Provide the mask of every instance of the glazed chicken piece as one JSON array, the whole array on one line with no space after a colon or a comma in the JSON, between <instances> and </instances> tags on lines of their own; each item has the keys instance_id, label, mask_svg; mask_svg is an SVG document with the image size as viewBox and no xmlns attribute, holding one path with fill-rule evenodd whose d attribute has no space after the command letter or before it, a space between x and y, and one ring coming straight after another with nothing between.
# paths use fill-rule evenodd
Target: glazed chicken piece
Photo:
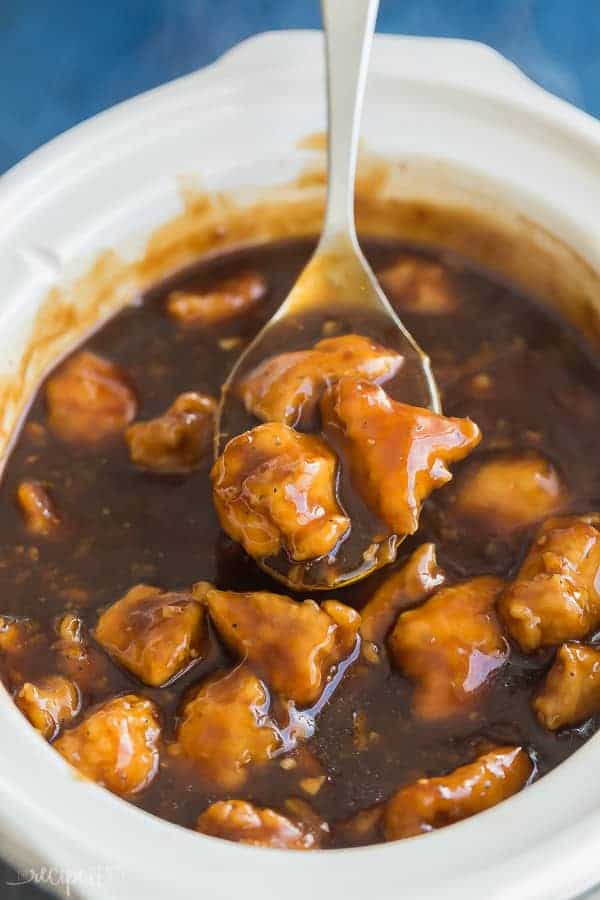
<instances>
[{"instance_id":1,"label":"glazed chicken piece","mask_svg":"<svg viewBox=\"0 0 600 900\"><path fill-rule=\"evenodd\" d=\"M205 634L203 607L188 593L162 592L159 588L137 584L100 616L94 632L94 637L117 662L150 686L159 687L169 683L182 674L200 657Z\"/></svg>"},{"instance_id":2,"label":"glazed chicken piece","mask_svg":"<svg viewBox=\"0 0 600 900\"><path fill-rule=\"evenodd\" d=\"M48 422L52 430L59 438L68 443L78 443L92 446L119 435L135 416L136 408L136 398L124 372L112 362L88 351L81 351L66 361L48 380L46 386L46 401Z\"/></svg>"},{"instance_id":3,"label":"glazed chicken piece","mask_svg":"<svg viewBox=\"0 0 600 900\"><path fill-rule=\"evenodd\" d=\"M296 601L289 597L265 592L239 593L215 590L211 585L199 584L193 589L207 606L220 636L235 653L247 660L252 667L263 676L271 688L283 697L304 706L310 706L319 698L333 668L349 656L356 644L360 615L348 606L333 600L326 601L321 607L312 600Z\"/></svg>"},{"instance_id":4,"label":"glazed chicken piece","mask_svg":"<svg viewBox=\"0 0 600 900\"><path fill-rule=\"evenodd\" d=\"M565 643L559 649L541 691L532 703L538 718L543 726L551 730L578 725L586 719L600 712L600 649L576 643Z\"/></svg>"},{"instance_id":5,"label":"glazed chicken piece","mask_svg":"<svg viewBox=\"0 0 600 900\"><path fill-rule=\"evenodd\" d=\"M389 638L388 644L393 660L403 673L416 682L413 698L413 707L416 715L424 719L440 719L470 710L473 701L485 686L489 678L508 659L509 649L494 610L495 601L504 584L497 578L483 576L440 590L419 607L401 614Z\"/></svg>"},{"instance_id":6,"label":"glazed chicken piece","mask_svg":"<svg viewBox=\"0 0 600 900\"><path fill-rule=\"evenodd\" d=\"M447 271L441 265L419 258L402 259L402 260L378 273L378 279L383 289L395 308L404 313L427 315L448 315L456 311L458 304L458 299L452 288Z\"/></svg>"},{"instance_id":7,"label":"glazed chicken piece","mask_svg":"<svg viewBox=\"0 0 600 900\"><path fill-rule=\"evenodd\" d=\"M447 775L433 778L423 778L399 790L386 805L384 820L385 839L390 841L422 834L451 824L490 808L519 791L527 783L533 768L528 755L522 748L505 746L496 748L480 756L473 762L458 768Z\"/></svg>"},{"instance_id":8,"label":"glazed chicken piece","mask_svg":"<svg viewBox=\"0 0 600 900\"><path fill-rule=\"evenodd\" d=\"M67 724L75 718L80 710L81 700L79 691L75 683L61 675L51 675L34 682L26 682L17 693L14 701L35 728L49 741L54 739L63 725Z\"/></svg>"},{"instance_id":9,"label":"glazed chicken piece","mask_svg":"<svg viewBox=\"0 0 600 900\"><path fill-rule=\"evenodd\" d=\"M45 638L37 623L28 618L18 618L10 616L0 616L0 657L12 658L20 656L45 643Z\"/></svg>"},{"instance_id":10,"label":"glazed chicken piece","mask_svg":"<svg viewBox=\"0 0 600 900\"><path fill-rule=\"evenodd\" d=\"M422 601L434 591L443 585L446 577L437 563L434 543L426 543L417 548L402 567L386 579L378 588L361 611L361 619L360 632L363 640L378 645L382 643L401 611Z\"/></svg>"},{"instance_id":11,"label":"glazed chicken piece","mask_svg":"<svg viewBox=\"0 0 600 900\"><path fill-rule=\"evenodd\" d=\"M176 742L170 746L171 756L183 758L191 763L199 776L211 784L212 789L231 791L241 788L247 780L250 768L267 762L281 746L281 739L276 727L269 717L270 696L265 684L254 675L247 666L243 665L206 681L184 705L176 735Z\"/></svg>"},{"instance_id":12,"label":"glazed chicken piece","mask_svg":"<svg viewBox=\"0 0 600 900\"><path fill-rule=\"evenodd\" d=\"M67 613L56 623L57 640L51 645L56 654L57 666L61 672L74 681L81 690L91 695L103 693L108 685L109 677L108 661L95 647L91 646L84 633L84 627L80 617L72 613Z\"/></svg>"},{"instance_id":13,"label":"glazed chicken piece","mask_svg":"<svg viewBox=\"0 0 600 900\"><path fill-rule=\"evenodd\" d=\"M349 530L350 522L339 507L336 496L337 461L332 451L317 437L298 433L284 424L268 423L257 427L230 440L211 471L214 504L222 527L232 539L240 543L249 555L259 559L274 556L283 548L295 562L316 558L330 553Z\"/></svg>"},{"instance_id":14,"label":"glazed chicken piece","mask_svg":"<svg viewBox=\"0 0 600 900\"><path fill-rule=\"evenodd\" d=\"M13 689L20 687L24 682L38 676L39 669L36 665L38 654L47 650L47 638L35 621L26 617L0 616L0 672L6 685Z\"/></svg>"},{"instance_id":15,"label":"glazed chicken piece","mask_svg":"<svg viewBox=\"0 0 600 900\"><path fill-rule=\"evenodd\" d=\"M169 295L166 306L168 314L184 325L204 327L216 326L247 313L263 300L267 292L267 284L262 275L252 270L225 280L211 290L203 292L174 291Z\"/></svg>"},{"instance_id":16,"label":"glazed chicken piece","mask_svg":"<svg viewBox=\"0 0 600 900\"><path fill-rule=\"evenodd\" d=\"M321 406L325 435L348 463L353 484L371 510L397 534L413 534L417 529L422 503L432 491L452 480L447 465L465 457L480 441L481 435L477 426L468 419L448 418L420 408L393 401L381 387L356 379L344 378L324 393Z\"/></svg>"},{"instance_id":17,"label":"glazed chicken piece","mask_svg":"<svg viewBox=\"0 0 600 900\"><path fill-rule=\"evenodd\" d=\"M249 845L283 849L306 850L315 849L320 845L322 834L308 827L300 820L296 820L268 808L260 807L242 800L229 800L214 802L197 820L196 830L205 834Z\"/></svg>"},{"instance_id":18,"label":"glazed chicken piece","mask_svg":"<svg viewBox=\"0 0 600 900\"><path fill-rule=\"evenodd\" d=\"M17 490L17 501L25 522L28 531L33 535L44 538L55 536L60 526L60 520L57 514L55 506L46 488L41 482L34 480L25 480L20 483Z\"/></svg>"},{"instance_id":19,"label":"glazed chicken piece","mask_svg":"<svg viewBox=\"0 0 600 900\"><path fill-rule=\"evenodd\" d=\"M467 472L459 487L454 507L459 515L475 519L489 530L498 533L509 533L531 525L557 511L566 499L566 492L555 467L539 453L531 452L517 456L503 455L487 460Z\"/></svg>"},{"instance_id":20,"label":"glazed chicken piece","mask_svg":"<svg viewBox=\"0 0 600 900\"><path fill-rule=\"evenodd\" d=\"M310 350L284 353L268 359L252 371L240 383L238 392L248 412L265 421L282 422L293 427L307 420L316 409L322 394L327 386L343 376L350 375L358 376L369 382L382 383L393 377L402 365L403 357L360 335L351 334L321 340Z\"/></svg>"},{"instance_id":21,"label":"glazed chicken piece","mask_svg":"<svg viewBox=\"0 0 600 900\"><path fill-rule=\"evenodd\" d=\"M53 745L63 757L83 775L121 796L130 796L140 792L150 784L157 772L159 763L158 743L161 730L156 706L149 700L132 694L112 698L87 716L80 724L62 734Z\"/></svg>"},{"instance_id":22,"label":"glazed chicken piece","mask_svg":"<svg viewBox=\"0 0 600 900\"><path fill-rule=\"evenodd\" d=\"M186 473L196 468L206 455L212 443L214 415L217 404L212 397L194 392L180 394L163 415L151 420L135 423L126 428L125 437L132 462L139 466L158 473L171 474Z\"/></svg>"},{"instance_id":23,"label":"glazed chicken piece","mask_svg":"<svg viewBox=\"0 0 600 900\"><path fill-rule=\"evenodd\" d=\"M600 514L551 518L542 525L515 580L506 590L499 603L499 611L511 635L525 652L532 652L543 646L583 637L600 624L600 597L598 576L600 572Z\"/></svg>"}]
</instances>

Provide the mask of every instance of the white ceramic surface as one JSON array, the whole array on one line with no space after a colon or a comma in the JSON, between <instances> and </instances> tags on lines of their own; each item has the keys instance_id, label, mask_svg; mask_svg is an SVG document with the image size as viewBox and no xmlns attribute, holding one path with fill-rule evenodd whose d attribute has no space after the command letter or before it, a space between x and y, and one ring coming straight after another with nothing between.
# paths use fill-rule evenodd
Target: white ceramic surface
<instances>
[{"instance_id":1,"label":"white ceramic surface","mask_svg":"<svg viewBox=\"0 0 600 900\"><path fill-rule=\"evenodd\" d=\"M430 836L373 848L306 854L258 850L200 836L148 815L75 776L23 719L4 692L0 692L0 847L26 870L48 864L59 887L89 900L183 898L207 895L213 900L323 897L350 900L405 898L557 900L574 896L600 879L600 734L540 782L495 809ZM321 35L296 32L260 36L239 46L211 67L115 108L53 141L0 179L0 372L10 371L19 361L33 315L49 285L82 268L96 252L108 246L135 254L145 235L180 209L178 176L196 173L207 188L267 184L289 178L299 167L297 139L324 126ZM600 269L600 124L532 85L518 70L484 46L458 41L380 37L375 42L362 131L370 147L393 158L438 157L496 191L498 187L516 208L574 246L596 267Z\"/></svg>"}]
</instances>

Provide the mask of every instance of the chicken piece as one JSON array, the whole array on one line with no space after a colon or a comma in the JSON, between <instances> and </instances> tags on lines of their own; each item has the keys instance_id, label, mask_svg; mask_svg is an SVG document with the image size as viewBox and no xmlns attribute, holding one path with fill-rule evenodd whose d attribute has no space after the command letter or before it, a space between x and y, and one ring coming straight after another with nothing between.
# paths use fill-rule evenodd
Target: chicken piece
<instances>
[{"instance_id":1,"label":"chicken piece","mask_svg":"<svg viewBox=\"0 0 600 900\"><path fill-rule=\"evenodd\" d=\"M381 383L393 377L402 365L403 357L360 335L350 334L321 340L310 350L285 353L269 358L249 373L240 383L238 392L248 412L265 421L274 421L296 426L302 420L307 420L316 409L322 394L326 387L342 376L349 375L359 376L370 382Z\"/></svg>"},{"instance_id":2,"label":"chicken piece","mask_svg":"<svg viewBox=\"0 0 600 900\"><path fill-rule=\"evenodd\" d=\"M499 603L499 611L511 635L525 652L532 652L543 646L581 638L600 624L600 514L551 518L543 523L515 580L505 591Z\"/></svg>"},{"instance_id":3,"label":"chicken piece","mask_svg":"<svg viewBox=\"0 0 600 900\"><path fill-rule=\"evenodd\" d=\"M271 809L258 807L251 803L240 800L216 801L197 819L196 830L205 834L249 845L283 849L306 850L318 848L322 835L310 829L301 821L294 820Z\"/></svg>"},{"instance_id":4,"label":"chicken piece","mask_svg":"<svg viewBox=\"0 0 600 900\"><path fill-rule=\"evenodd\" d=\"M408 259L403 259L379 273L378 278L383 289L390 299L394 307L404 313L435 316L440 315L448 315L456 311L458 304L458 299L450 283L449 275L441 265L417 257Z\"/></svg>"},{"instance_id":5,"label":"chicken piece","mask_svg":"<svg viewBox=\"0 0 600 900\"><path fill-rule=\"evenodd\" d=\"M66 361L48 380L46 386L46 399L48 422L52 430L59 438L68 443L78 443L90 446L101 443L119 434L133 420L136 410L136 398L124 372L112 362L88 351L81 351Z\"/></svg>"},{"instance_id":6,"label":"chicken piece","mask_svg":"<svg viewBox=\"0 0 600 900\"><path fill-rule=\"evenodd\" d=\"M0 655L8 658L21 656L39 645L43 644L46 640L37 623L28 618L18 618L10 616L0 616Z\"/></svg>"},{"instance_id":7,"label":"chicken piece","mask_svg":"<svg viewBox=\"0 0 600 900\"><path fill-rule=\"evenodd\" d=\"M527 782L531 775L533 768L530 758L522 748L506 746L496 748L478 757L474 762L460 767L447 775L431 778L423 778L399 790L387 803L384 818L385 839L391 841L425 833L451 824L490 808L519 791Z\"/></svg>"},{"instance_id":8,"label":"chicken piece","mask_svg":"<svg viewBox=\"0 0 600 900\"><path fill-rule=\"evenodd\" d=\"M316 558L330 553L349 530L350 522L339 507L336 496L337 462L335 455L319 437L297 433L286 425L271 423L259 426L230 440L211 470L214 503L222 527L230 537L241 544L249 555L259 559L274 556L283 548L295 562Z\"/></svg>"},{"instance_id":9,"label":"chicken piece","mask_svg":"<svg viewBox=\"0 0 600 900\"><path fill-rule=\"evenodd\" d=\"M168 314L184 325L204 327L217 326L233 318L244 315L254 308L267 294L267 283L262 275L251 270L225 280L211 290L199 293L180 291L174 291L168 297L166 306Z\"/></svg>"},{"instance_id":10,"label":"chicken piece","mask_svg":"<svg viewBox=\"0 0 600 900\"><path fill-rule=\"evenodd\" d=\"M91 695L104 693L109 683L109 665L107 660L97 649L90 645L84 636L84 628L81 620L76 614L68 613L59 620L56 627L58 638L51 647L56 653L57 666L61 672L74 681L82 691Z\"/></svg>"},{"instance_id":11,"label":"chicken piece","mask_svg":"<svg viewBox=\"0 0 600 900\"><path fill-rule=\"evenodd\" d=\"M183 708L175 742L170 748L171 755L189 760L199 775L215 788L230 791L242 788L249 774L249 767L266 763L281 747L281 738L275 725L269 716L270 697L266 686L245 666L239 666L233 670L205 681Z\"/></svg>"},{"instance_id":12,"label":"chicken piece","mask_svg":"<svg viewBox=\"0 0 600 900\"><path fill-rule=\"evenodd\" d=\"M421 505L430 493L452 479L447 464L464 458L479 442L482 437L477 426L468 419L448 418L424 409L393 401L381 387L354 378L344 378L324 393L321 407L325 436L348 462L352 481L368 506L398 535L412 534L417 530Z\"/></svg>"},{"instance_id":13,"label":"chicken piece","mask_svg":"<svg viewBox=\"0 0 600 900\"><path fill-rule=\"evenodd\" d=\"M459 515L475 519L491 531L497 533L509 533L526 527L557 511L566 499L566 492L556 469L538 452L530 452L519 456L503 455L488 460L467 472L458 489L454 508Z\"/></svg>"},{"instance_id":14,"label":"chicken piece","mask_svg":"<svg viewBox=\"0 0 600 900\"><path fill-rule=\"evenodd\" d=\"M157 772L159 763L158 743L161 731L156 705L149 700L132 694L112 698L85 717L80 724L62 734L53 744L60 754L84 776L121 796L130 796L138 793L150 784Z\"/></svg>"},{"instance_id":15,"label":"chicken piece","mask_svg":"<svg viewBox=\"0 0 600 900\"><path fill-rule=\"evenodd\" d=\"M66 613L56 621L55 625L57 634L60 642L70 642L80 644L84 642L83 633L84 628L83 623L80 617L73 613Z\"/></svg>"},{"instance_id":16,"label":"chicken piece","mask_svg":"<svg viewBox=\"0 0 600 900\"><path fill-rule=\"evenodd\" d=\"M40 654L44 654L47 650L47 637L41 630L37 622L25 617L19 618L11 616L0 616L0 674L6 686L12 689L20 687L24 682L37 677L39 673L39 664Z\"/></svg>"},{"instance_id":17,"label":"chicken piece","mask_svg":"<svg viewBox=\"0 0 600 900\"><path fill-rule=\"evenodd\" d=\"M435 590L443 585L446 577L437 563L434 543L426 543L417 548L403 566L386 579L378 588L361 611L361 623L360 630L363 640L376 644L381 644L401 611L420 602Z\"/></svg>"},{"instance_id":18,"label":"chicken piece","mask_svg":"<svg viewBox=\"0 0 600 900\"><path fill-rule=\"evenodd\" d=\"M127 428L125 436L132 462L139 466L155 472L168 474L186 473L197 467L209 449L212 441L214 416L216 408L216 402L212 397L194 392L180 394L162 416L146 421L134 423Z\"/></svg>"},{"instance_id":19,"label":"chicken piece","mask_svg":"<svg viewBox=\"0 0 600 900\"><path fill-rule=\"evenodd\" d=\"M539 720L544 727L551 730L578 725L586 719L600 712L600 648L575 643L565 643L559 649L541 691L532 703Z\"/></svg>"},{"instance_id":20,"label":"chicken piece","mask_svg":"<svg viewBox=\"0 0 600 900\"><path fill-rule=\"evenodd\" d=\"M55 506L47 490L41 482L34 480L26 480L19 483L17 491L17 501L25 521L28 531L33 535L44 538L55 536L60 526L60 520L57 514Z\"/></svg>"},{"instance_id":21,"label":"chicken piece","mask_svg":"<svg viewBox=\"0 0 600 900\"><path fill-rule=\"evenodd\" d=\"M394 661L404 674L416 681L413 699L414 712L421 718L432 720L443 718L469 710L473 700L485 686L491 676L508 659L509 649L494 610L495 601L503 586L501 579L483 576L440 590L418 608L401 614L389 638L389 648Z\"/></svg>"},{"instance_id":22,"label":"chicken piece","mask_svg":"<svg viewBox=\"0 0 600 900\"><path fill-rule=\"evenodd\" d=\"M348 657L355 645L361 616L354 610L337 601L329 600L320 607L313 600L297 601L285 596L265 592L239 593L217 590L210 585L200 584L195 587L195 594L202 598L220 635L228 646L263 676L272 689L283 697L305 706L313 704L321 694L332 668Z\"/></svg>"},{"instance_id":23,"label":"chicken piece","mask_svg":"<svg viewBox=\"0 0 600 900\"><path fill-rule=\"evenodd\" d=\"M81 702L80 694L76 684L63 676L57 675L50 675L34 683L26 682L16 695L15 702L34 727L49 741L54 739L62 725L67 724L75 718L80 710Z\"/></svg>"},{"instance_id":24,"label":"chicken piece","mask_svg":"<svg viewBox=\"0 0 600 900\"><path fill-rule=\"evenodd\" d=\"M200 656L201 646L205 636L203 607L188 593L162 592L159 588L138 584L100 615L93 636L116 661L150 686L161 687L183 674Z\"/></svg>"}]
</instances>

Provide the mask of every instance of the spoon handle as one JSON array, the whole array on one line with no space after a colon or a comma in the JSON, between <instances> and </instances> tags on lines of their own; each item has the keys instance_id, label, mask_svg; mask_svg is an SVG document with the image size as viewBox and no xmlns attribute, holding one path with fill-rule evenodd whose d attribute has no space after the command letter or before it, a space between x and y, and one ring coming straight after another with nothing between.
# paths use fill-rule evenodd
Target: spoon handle
<instances>
[{"instance_id":1,"label":"spoon handle","mask_svg":"<svg viewBox=\"0 0 600 900\"><path fill-rule=\"evenodd\" d=\"M354 186L359 128L370 51L380 0L321 0L322 16L326 37L328 112L328 189L325 222L321 240L321 247L344 235L357 246L354 212Z\"/></svg>"}]
</instances>

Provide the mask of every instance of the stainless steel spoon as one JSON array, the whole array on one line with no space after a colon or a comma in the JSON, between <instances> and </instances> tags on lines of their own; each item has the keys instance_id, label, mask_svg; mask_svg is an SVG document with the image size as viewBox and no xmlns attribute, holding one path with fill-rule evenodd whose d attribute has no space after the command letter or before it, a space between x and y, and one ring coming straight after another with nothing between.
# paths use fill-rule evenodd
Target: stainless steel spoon
<instances>
[{"instance_id":1,"label":"stainless steel spoon","mask_svg":"<svg viewBox=\"0 0 600 900\"><path fill-rule=\"evenodd\" d=\"M403 355L401 400L440 412L440 400L428 359L399 319L380 287L359 246L354 215L354 193L359 127L369 59L379 0L320 0L326 37L328 104L328 188L324 227L316 250L283 303L238 360L223 387L216 419L215 454L220 455L227 440L238 433L235 387L242 375L272 354L278 334L283 334L290 323L331 319L343 324L343 333L356 332L373 338ZM257 561L267 572L296 590L326 589L355 581L392 559L402 535L381 542L381 553L371 546L362 549L342 572L338 566L333 577L325 560L303 567ZM310 345L322 335L313 336Z\"/></svg>"}]
</instances>

